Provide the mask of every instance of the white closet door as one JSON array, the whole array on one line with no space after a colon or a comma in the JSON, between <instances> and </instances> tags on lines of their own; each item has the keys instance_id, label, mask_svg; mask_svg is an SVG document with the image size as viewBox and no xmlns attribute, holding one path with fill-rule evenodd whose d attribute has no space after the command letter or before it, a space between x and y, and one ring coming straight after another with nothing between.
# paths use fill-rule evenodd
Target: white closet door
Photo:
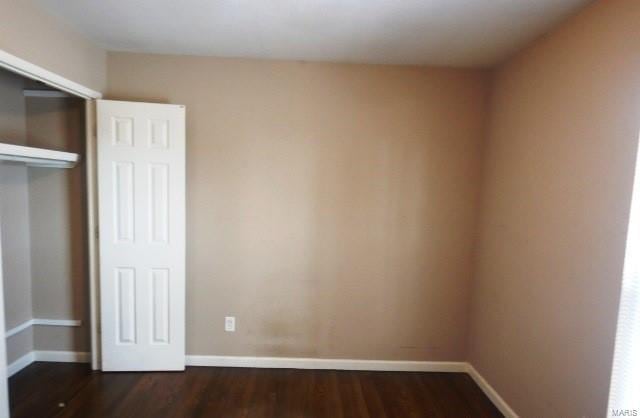
<instances>
[{"instance_id":1,"label":"white closet door","mask_svg":"<svg viewBox=\"0 0 640 418\"><path fill-rule=\"evenodd\" d=\"M98 182L100 241L100 279L102 370L109 371L184 370L185 362L185 106L116 101L98 100L97 104Z\"/></svg>"}]
</instances>

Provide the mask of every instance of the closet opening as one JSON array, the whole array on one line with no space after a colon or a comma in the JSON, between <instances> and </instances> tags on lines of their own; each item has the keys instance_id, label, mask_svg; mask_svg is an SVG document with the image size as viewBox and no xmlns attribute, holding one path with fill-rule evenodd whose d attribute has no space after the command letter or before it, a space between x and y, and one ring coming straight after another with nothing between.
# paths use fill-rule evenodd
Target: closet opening
<instances>
[{"instance_id":1,"label":"closet opening","mask_svg":"<svg viewBox=\"0 0 640 418\"><path fill-rule=\"evenodd\" d=\"M0 68L0 236L2 252L2 276L4 297L8 375L12 376L32 363L42 361L50 362L89 361L91 349L89 281L89 235L87 225L86 125L87 121L85 100ZM43 390L57 392L52 386L64 386L65 382L47 382L43 375ZM40 407L58 408L61 400L51 396ZM39 416L35 411L24 410L22 416ZM10 403L16 403L11 387L14 382L10 379ZM82 364L83 368L90 372L89 364Z\"/></svg>"}]
</instances>

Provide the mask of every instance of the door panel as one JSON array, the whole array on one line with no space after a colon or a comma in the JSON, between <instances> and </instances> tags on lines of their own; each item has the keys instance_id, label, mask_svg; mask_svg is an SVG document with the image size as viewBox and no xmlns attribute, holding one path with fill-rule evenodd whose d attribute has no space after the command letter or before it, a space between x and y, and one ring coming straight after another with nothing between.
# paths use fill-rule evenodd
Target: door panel
<instances>
[{"instance_id":1,"label":"door panel","mask_svg":"<svg viewBox=\"0 0 640 418\"><path fill-rule=\"evenodd\" d=\"M185 363L185 166L185 106L100 100L97 102L99 215L100 229L100 252L102 369L106 371L183 370Z\"/></svg>"}]
</instances>

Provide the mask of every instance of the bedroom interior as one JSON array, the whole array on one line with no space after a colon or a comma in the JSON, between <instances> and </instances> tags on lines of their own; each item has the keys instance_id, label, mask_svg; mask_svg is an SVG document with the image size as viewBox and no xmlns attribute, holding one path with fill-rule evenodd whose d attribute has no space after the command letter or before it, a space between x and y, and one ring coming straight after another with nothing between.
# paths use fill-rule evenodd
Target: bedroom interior
<instances>
[{"instance_id":1,"label":"bedroom interior","mask_svg":"<svg viewBox=\"0 0 640 418\"><path fill-rule=\"evenodd\" d=\"M578 417L629 416L640 413L640 364L635 357L640 339L639 187L636 173L640 117L640 3L633 0L548 0L497 5L489 1L374 2L368 7L353 1L317 0L304 5L285 0L271 6L249 0L234 2L102 1L0 0L0 275L2 279L0 327L6 338L0 345L0 417L154 416L295 417Z\"/></svg>"}]
</instances>

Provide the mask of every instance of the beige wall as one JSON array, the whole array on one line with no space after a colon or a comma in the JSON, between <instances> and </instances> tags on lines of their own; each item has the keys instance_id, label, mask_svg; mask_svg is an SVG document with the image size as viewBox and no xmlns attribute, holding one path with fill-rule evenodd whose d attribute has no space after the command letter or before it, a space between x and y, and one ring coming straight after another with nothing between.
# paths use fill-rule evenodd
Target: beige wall
<instances>
[{"instance_id":1,"label":"beige wall","mask_svg":"<svg viewBox=\"0 0 640 418\"><path fill-rule=\"evenodd\" d=\"M63 24L60 20L46 14L30 0L0 0L0 49L97 91L102 91L106 84L106 52L93 44Z\"/></svg>"},{"instance_id":2,"label":"beige wall","mask_svg":"<svg viewBox=\"0 0 640 418\"><path fill-rule=\"evenodd\" d=\"M29 210L28 189L28 173L26 167L0 162L0 227L2 243L2 262L5 309L5 325L8 330L32 318L31 274L30 259L30 234L28 214ZM24 82L22 78L0 69L0 142L22 145L26 142L25 101L22 90ZM33 345L31 332L28 330L7 339L7 360L11 362L32 350Z\"/></svg>"},{"instance_id":3,"label":"beige wall","mask_svg":"<svg viewBox=\"0 0 640 418\"><path fill-rule=\"evenodd\" d=\"M500 68L495 74L483 196L482 215L475 281L469 360L522 417L605 417L629 207L640 121L640 3L636 0L614 0L597 2Z\"/></svg>"},{"instance_id":4,"label":"beige wall","mask_svg":"<svg viewBox=\"0 0 640 418\"><path fill-rule=\"evenodd\" d=\"M110 53L108 62L109 98L173 102L187 105L187 353L196 354L440 360L464 359L469 281L471 273L471 238L476 210L476 193L487 84L483 71L263 61ZM236 315L238 332L223 333L223 316Z\"/></svg>"},{"instance_id":5,"label":"beige wall","mask_svg":"<svg viewBox=\"0 0 640 418\"><path fill-rule=\"evenodd\" d=\"M89 351L87 245L84 162L72 169L29 168L29 218L31 238L31 261L33 312L34 318L61 319L78 319L83 321L82 327L78 328L38 326L34 327L34 345L36 350L56 350ZM84 100L76 99L27 98L26 103L28 145L39 147L77 152L84 156L85 131L84 126Z\"/></svg>"},{"instance_id":6,"label":"beige wall","mask_svg":"<svg viewBox=\"0 0 640 418\"><path fill-rule=\"evenodd\" d=\"M4 143L23 145L26 141L25 98L23 94L23 90L25 82L24 78L1 68L0 69L0 141Z\"/></svg>"}]
</instances>

